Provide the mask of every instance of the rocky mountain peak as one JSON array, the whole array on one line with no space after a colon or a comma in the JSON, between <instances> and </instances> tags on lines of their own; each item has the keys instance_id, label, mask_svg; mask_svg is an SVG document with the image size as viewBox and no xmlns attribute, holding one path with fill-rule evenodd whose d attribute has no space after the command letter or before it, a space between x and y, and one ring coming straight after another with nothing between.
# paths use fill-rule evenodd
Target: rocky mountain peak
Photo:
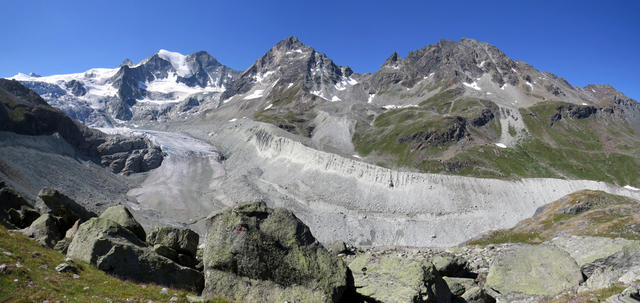
<instances>
[{"instance_id":1,"label":"rocky mountain peak","mask_svg":"<svg viewBox=\"0 0 640 303\"><path fill-rule=\"evenodd\" d=\"M400 62L401 64L402 59L398 54L398 53L394 51L394 52L390 57L386 59L382 66L382 68L387 67L392 67L390 68L397 67Z\"/></svg>"}]
</instances>

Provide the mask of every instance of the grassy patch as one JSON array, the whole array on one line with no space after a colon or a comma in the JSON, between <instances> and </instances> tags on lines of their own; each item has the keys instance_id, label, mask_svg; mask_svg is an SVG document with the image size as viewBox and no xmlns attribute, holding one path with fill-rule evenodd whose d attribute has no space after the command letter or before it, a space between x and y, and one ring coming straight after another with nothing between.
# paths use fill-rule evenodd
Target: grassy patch
<instances>
[{"instance_id":1,"label":"grassy patch","mask_svg":"<svg viewBox=\"0 0 640 303\"><path fill-rule=\"evenodd\" d=\"M469 245L478 245L485 246L491 244L516 243L535 244L543 243L543 240L538 233L532 232L513 232L509 230L493 231L487 236L479 239L475 239L466 243Z\"/></svg>"},{"instance_id":2,"label":"grassy patch","mask_svg":"<svg viewBox=\"0 0 640 303\"><path fill-rule=\"evenodd\" d=\"M171 297L177 297L179 302L187 302L186 298L187 292L180 290L171 289L166 293L161 293L162 286L147 284L140 284L129 281L120 280L101 271L86 262L77 261L73 264L79 269L79 279L74 279L72 273L58 273L54 268L59 264L64 262L65 256L56 251L42 247L25 236L7 231L4 227L0 227L0 264L7 264L7 270L0 274L0 302L41 302L45 300L52 302L103 302L107 301L122 302L147 302L151 300L157 302L168 302ZM216 299L211 302L222 303L231 301L221 299Z\"/></svg>"},{"instance_id":3,"label":"grassy patch","mask_svg":"<svg viewBox=\"0 0 640 303\"><path fill-rule=\"evenodd\" d=\"M558 297L552 299L548 299L542 302L549 303L558 303L581 302L604 302L608 298L615 295L622 293L627 287L623 285L612 285L614 286L593 291L585 292L574 294L569 294Z\"/></svg>"}]
</instances>

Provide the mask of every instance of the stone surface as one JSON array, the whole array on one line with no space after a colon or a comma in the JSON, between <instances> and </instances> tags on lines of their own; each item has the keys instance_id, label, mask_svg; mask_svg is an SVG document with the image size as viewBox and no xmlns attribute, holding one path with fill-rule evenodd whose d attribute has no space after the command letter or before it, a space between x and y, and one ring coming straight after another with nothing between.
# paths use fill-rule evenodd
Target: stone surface
<instances>
[{"instance_id":1,"label":"stone surface","mask_svg":"<svg viewBox=\"0 0 640 303\"><path fill-rule=\"evenodd\" d=\"M76 233L79 227L80 221L81 220L77 220L72 227L67 230L63 239L59 241L55 244L54 249L64 254L66 254L67 253L68 247Z\"/></svg>"},{"instance_id":2,"label":"stone surface","mask_svg":"<svg viewBox=\"0 0 640 303\"><path fill-rule=\"evenodd\" d=\"M468 290L472 288L477 286L474 279L468 278L462 278L450 277L444 276L443 279L448 286L453 296L460 296L464 294Z\"/></svg>"},{"instance_id":3,"label":"stone surface","mask_svg":"<svg viewBox=\"0 0 640 303\"><path fill-rule=\"evenodd\" d=\"M55 268L56 271L61 273L66 272L68 272L77 273L78 269L74 266L67 263L60 263L62 264L58 264Z\"/></svg>"},{"instance_id":4,"label":"stone surface","mask_svg":"<svg viewBox=\"0 0 640 303\"><path fill-rule=\"evenodd\" d=\"M592 262L598 259L607 257L619 251L624 247L633 243L640 243L640 241L636 241L619 238L589 237L588 236L572 236L568 237L557 237L551 240L550 244L554 245L564 250L574 258L579 266Z\"/></svg>"},{"instance_id":5,"label":"stone surface","mask_svg":"<svg viewBox=\"0 0 640 303\"><path fill-rule=\"evenodd\" d=\"M432 262L440 274L444 276L455 277L471 278L475 278L476 275L470 272L467 267L467 261L460 257L448 254L438 255L433 258Z\"/></svg>"},{"instance_id":6,"label":"stone surface","mask_svg":"<svg viewBox=\"0 0 640 303\"><path fill-rule=\"evenodd\" d=\"M205 287L202 295L207 297L224 296L236 301L249 302L338 302L344 293L353 287L350 281L351 276L344 262L336 258L317 242L307 227L288 210L267 208L265 204L257 202L237 205L224 211L213 214L210 218L204 255ZM252 287L245 287L249 283Z\"/></svg>"},{"instance_id":7,"label":"stone surface","mask_svg":"<svg viewBox=\"0 0 640 303\"><path fill-rule=\"evenodd\" d=\"M199 235L193 231L189 229L164 226L166 227L153 227L147 236L146 240L151 245L162 245L173 249L177 252L181 252L195 256L197 250L199 239Z\"/></svg>"},{"instance_id":8,"label":"stone surface","mask_svg":"<svg viewBox=\"0 0 640 303\"><path fill-rule=\"evenodd\" d=\"M58 219L50 214L44 214L37 219L28 227L22 230L20 232L29 237L34 239L44 245L50 248L54 247L58 241L62 239L62 235L60 231L59 223Z\"/></svg>"},{"instance_id":9,"label":"stone surface","mask_svg":"<svg viewBox=\"0 0 640 303\"><path fill-rule=\"evenodd\" d=\"M6 186L4 182L0 181L0 224L10 229L18 229L27 227L41 215L38 212L23 196L13 189Z\"/></svg>"},{"instance_id":10,"label":"stone surface","mask_svg":"<svg viewBox=\"0 0 640 303\"><path fill-rule=\"evenodd\" d=\"M96 217L96 214L87 210L81 205L57 190L49 188L43 188L38 194L38 198L42 200L49 209L51 214L59 218L61 229L65 231L72 226L75 222L77 220L85 221L92 217Z\"/></svg>"},{"instance_id":11,"label":"stone surface","mask_svg":"<svg viewBox=\"0 0 640 303\"><path fill-rule=\"evenodd\" d=\"M119 224L128 229L136 235L140 239L144 241L146 238L146 234L143 228L135 219L129 210L123 205L118 205L107 208L99 217L109 219Z\"/></svg>"},{"instance_id":12,"label":"stone surface","mask_svg":"<svg viewBox=\"0 0 640 303\"><path fill-rule=\"evenodd\" d=\"M447 285L435 268L431 263L419 258L404 258L389 254L378 256L367 254L362 254L355 257L349 264L354 277L354 283L358 293L381 302L450 302L452 295Z\"/></svg>"},{"instance_id":13,"label":"stone surface","mask_svg":"<svg viewBox=\"0 0 640 303\"><path fill-rule=\"evenodd\" d=\"M552 296L569 289L576 288L583 279L580 269L573 258L565 252L555 247L542 245L519 245L499 256L491 266L485 285L504 295L515 293L520 293L529 295Z\"/></svg>"},{"instance_id":14,"label":"stone surface","mask_svg":"<svg viewBox=\"0 0 640 303\"><path fill-rule=\"evenodd\" d=\"M92 218L80 226L68 249L67 256L93 264L99 269L119 277L144 282L148 282L180 288L199 291L203 287L202 273L186 267L181 266L170 260L157 254L129 230L113 221L102 218Z\"/></svg>"}]
</instances>

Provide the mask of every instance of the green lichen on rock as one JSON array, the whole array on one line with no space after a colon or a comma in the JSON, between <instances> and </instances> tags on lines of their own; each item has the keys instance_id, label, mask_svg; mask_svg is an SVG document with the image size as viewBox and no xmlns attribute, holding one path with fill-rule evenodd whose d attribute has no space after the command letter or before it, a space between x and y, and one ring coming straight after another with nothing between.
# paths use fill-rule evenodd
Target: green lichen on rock
<instances>
[{"instance_id":1,"label":"green lichen on rock","mask_svg":"<svg viewBox=\"0 0 640 303\"><path fill-rule=\"evenodd\" d=\"M350 287L348 270L345 264L326 250L315 239L308 228L288 210L267 208L264 203L250 203L239 205L215 214L210 218L206 244L204 252L205 284L203 295L211 297L216 296L223 296L239 301L271 301L276 298L292 302L337 302ZM246 289L248 285L257 285L261 291ZM306 297L313 292L313 297Z\"/></svg>"},{"instance_id":2,"label":"green lichen on rock","mask_svg":"<svg viewBox=\"0 0 640 303\"><path fill-rule=\"evenodd\" d=\"M392 255L375 256L368 254L357 255L348 265L354 276L354 283L358 292L365 296L381 302L395 302L399 303L414 302L450 302L452 295L447 285L437 271L434 265L424 259L402 258Z\"/></svg>"},{"instance_id":3,"label":"green lichen on rock","mask_svg":"<svg viewBox=\"0 0 640 303\"><path fill-rule=\"evenodd\" d=\"M490 269L485 286L505 295L521 293L526 295L549 296L556 295L566 290L574 288L583 280L582 273L575 260L565 252L557 248L543 245L521 245L507 252L496 259Z\"/></svg>"},{"instance_id":4,"label":"green lichen on rock","mask_svg":"<svg viewBox=\"0 0 640 303\"><path fill-rule=\"evenodd\" d=\"M123 205L119 205L110 207L103 212L99 217L111 220L119 224L128 229L136 235L139 239L144 240L146 239L146 234L143 228L135 219L129 210Z\"/></svg>"}]
</instances>

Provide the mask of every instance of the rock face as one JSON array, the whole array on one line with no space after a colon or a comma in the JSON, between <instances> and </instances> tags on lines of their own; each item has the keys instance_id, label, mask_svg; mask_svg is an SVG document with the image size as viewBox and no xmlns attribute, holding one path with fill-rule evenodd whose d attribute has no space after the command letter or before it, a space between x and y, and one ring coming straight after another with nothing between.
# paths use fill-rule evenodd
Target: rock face
<instances>
[{"instance_id":1,"label":"rock face","mask_svg":"<svg viewBox=\"0 0 640 303\"><path fill-rule=\"evenodd\" d=\"M87 210L81 205L77 203L65 195L54 189L48 188L43 188L38 194L38 198L42 200L49 209L52 215L59 218L60 230L65 231L71 227L77 220L85 221L96 216L96 214Z\"/></svg>"},{"instance_id":2,"label":"rock face","mask_svg":"<svg viewBox=\"0 0 640 303\"><path fill-rule=\"evenodd\" d=\"M215 214L210 218L206 244L204 252L205 288L202 295L206 297L221 296L244 302L338 302L346 291L352 288L351 275L344 263L332 255L318 243L306 226L288 210L267 208L265 204L258 202L237 205L231 208Z\"/></svg>"},{"instance_id":3,"label":"rock face","mask_svg":"<svg viewBox=\"0 0 640 303\"><path fill-rule=\"evenodd\" d=\"M68 249L67 256L76 259L85 261L93 264L99 269L122 278L154 283L180 288L194 290L200 290L203 285L202 273L190 268L181 266L172 261L157 254L132 232L114 221L104 218L92 218L80 226Z\"/></svg>"},{"instance_id":4,"label":"rock face","mask_svg":"<svg viewBox=\"0 0 640 303\"><path fill-rule=\"evenodd\" d=\"M146 239L150 245L160 245L168 247L176 251L176 252L188 254L195 257L199 241L199 235L193 231L188 229L172 227L153 227Z\"/></svg>"},{"instance_id":5,"label":"rock face","mask_svg":"<svg viewBox=\"0 0 640 303\"><path fill-rule=\"evenodd\" d=\"M640 243L634 242L625 246L609 256L597 259L589 263L582 265L581 269L583 274L588 278L586 286L592 289L596 289L608 287L612 284L620 282L629 284L635 282L640 279Z\"/></svg>"},{"instance_id":6,"label":"rock face","mask_svg":"<svg viewBox=\"0 0 640 303\"><path fill-rule=\"evenodd\" d=\"M109 208L104 211L100 216L100 218L108 219L113 221L119 224L127 229L133 233L141 240L146 240L146 234L143 228L135 219L129 210L123 205L118 205Z\"/></svg>"},{"instance_id":7,"label":"rock face","mask_svg":"<svg viewBox=\"0 0 640 303\"><path fill-rule=\"evenodd\" d=\"M403 258L392 255L386 255L379 257L371 255L359 255L348 265L354 276L354 284L359 294L381 302L411 303L416 302L451 302L452 294L449 288L433 264L422 259ZM462 291L459 295L465 292L462 287Z\"/></svg>"},{"instance_id":8,"label":"rock face","mask_svg":"<svg viewBox=\"0 0 640 303\"><path fill-rule=\"evenodd\" d=\"M24 228L28 227L31 223L39 217L39 213L23 196L13 189L6 186L4 182L0 181L0 224L10 229Z\"/></svg>"},{"instance_id":9,"label":"rock face","mask_svg":"<svg viewBox=\"0 0 640 303\"><path fill-rule=\"evenodd\" d=\"M43 245L52 248L55 246L58 241L62 239L62 236L59 230L59 220L51 214L44 214L37 219L28 227L20 231L25 235L37 241Z\"/></svg>"},{"instance_id":10,"label":"rock face","mask_svg":"<svg viewBox=\"0 0 640 303\"><path fill-rule=\"evenodd\" d=\"M485 286L496 291L505 296L520 294L544 296L552 296L569 289L576 287L583 280L581 271L574 259L565 252L557 248L543 245L536 246L522 245L515 248L498 257L491 266Z\"/></svg>"}]
</instances>

